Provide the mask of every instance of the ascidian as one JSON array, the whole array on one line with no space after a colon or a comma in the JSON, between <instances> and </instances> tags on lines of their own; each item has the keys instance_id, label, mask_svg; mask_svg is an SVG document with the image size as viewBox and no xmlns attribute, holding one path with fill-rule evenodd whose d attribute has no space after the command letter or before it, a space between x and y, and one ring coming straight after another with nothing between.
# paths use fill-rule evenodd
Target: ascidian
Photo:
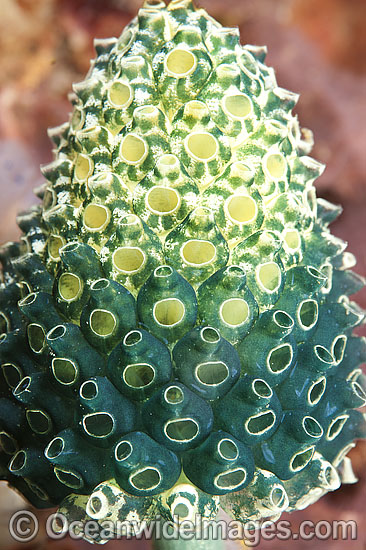
<instances>
[{"instance_id":1,"label":"ascidian","mask_svg":"<svg viewBox=\"0 0 366 550\"><path fill-rule=\"evenodd\" d=\"M73 86L71 120L48 132L55 146L55 160L42 168L46 183L36 192L43 203L17 216L23 237L1 247L2 277L0 288L0 476L37 508L58 507L71 520L143 520L202 517L214 520L220 507L241 523L278 519L283 511L301 510L346 481L351 471L348 453L358 438L366 438L365 403L365 376L359 366L366 360L366 340L353 335L353 329L363 322L364 312L349 297L365 284L351 269L356 262L343 241L331 235L329 226L341 209L316 196L314 182L325 167L309 156L312 144L309 130L303 134L292 111L299 96L277 86L274 70L264 63L266 48L240 44L239 29L224 27L188 0L147 1L119 38L95 41L96 57L85 80Z\"/></svg>"}]
</instances>

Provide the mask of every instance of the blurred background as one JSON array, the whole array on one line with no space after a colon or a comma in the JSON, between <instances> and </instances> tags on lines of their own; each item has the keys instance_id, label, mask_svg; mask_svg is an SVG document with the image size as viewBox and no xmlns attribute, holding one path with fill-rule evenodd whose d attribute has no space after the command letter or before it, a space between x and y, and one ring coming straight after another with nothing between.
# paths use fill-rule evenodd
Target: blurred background
<instances>
[{"instance_id":1,"label":"blurred background","mask_svg":"<svg viewBox=\"0 0 366 550\"><path fill-rule=\"evenodd\" d=\"M349 243L349 250L358 257L357 272L366 276L366 157L365 153L366 135L366 45L364 27L366 16L366 1L358 0L197 0L197 4L206 9L225 26L240 26L242 43L268 45L267 64L276 69L278 85L301 94L296 110L302 126L312 129L316 143L311 156L328 165L326 171L317 181L318 196L343 205L343 214L332 226L332 232ZM15 223L16 212L36 202L31 190L43 181L38 166L53 159L46 130L67 120L70 108L67 98L72 83L82 80L94 55L92 39L119 35L124 27L137 12L143 0L0 0L0 243L18 238L19 231ZM361 442L350 454L360 483L343 487L304 511L282 516L293 521L294 531L301 520L358 520L358 539L354 541L282 541L262 542L259 548L265 550L344 550L366 550L366 442ZM7 524L10 511L22 508L22 502L0 482L0 540L4 549L14 549L18 546L9 538ZM89 548L88 544L67 539L51 543L42 532L32 543L19 545L28 550ZM107 548L148 549L149 542L109 542ZM366 290L358 293L357 300L366 309Z\"/></svg>"}]
</instances>

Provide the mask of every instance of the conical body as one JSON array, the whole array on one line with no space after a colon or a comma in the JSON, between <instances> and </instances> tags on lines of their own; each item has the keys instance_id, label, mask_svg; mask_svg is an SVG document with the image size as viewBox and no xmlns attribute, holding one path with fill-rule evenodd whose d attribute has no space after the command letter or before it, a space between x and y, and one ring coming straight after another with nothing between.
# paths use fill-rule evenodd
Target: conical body
<instances>
[{"instance_id":1,"label":"conical body","mask_svg":"<svg viewBox=\"0 0 366 550\"><path fill-rule=\"evenodd\" d=\"M55 146L55 161L42 168L47 183L39 193L43 203L17 219L25 235L20 243L10 243L2 248L1 329L0 349L2 369L0 416L1 474L37 507L61 504L71 517L124 518L133 510L139 519L152 519L158 511L168 518L178 512L214 517L220 503L235 519L260 521L305 506L340 485L339 471L354 440L365 435L365 382L360 367L366 356L365 340L351 335L365 315L348 297L363 286L363 280L349 269L355 264L344 243L330 234L328 227L340 209L316 197L314 182L324 167L308 155L312 147L309 130L303 134L292 111L298 96L277 86L274 71L264 64L265 48L240 45L238 30L225 28L187 1L171 1L169 5L148 1L118 39L96 40L97 55L85 80L73 87L71 121L49 132Z\"/></svg>"}]
</instances>

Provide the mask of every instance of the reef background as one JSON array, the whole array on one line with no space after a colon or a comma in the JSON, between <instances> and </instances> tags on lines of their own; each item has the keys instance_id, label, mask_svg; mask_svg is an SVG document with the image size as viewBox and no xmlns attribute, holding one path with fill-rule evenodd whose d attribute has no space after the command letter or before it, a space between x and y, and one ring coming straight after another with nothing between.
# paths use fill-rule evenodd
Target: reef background
<instances>
[{"instance_id":1,"label":"reef background","mask_svg":"<svg viewBox=\"0 0 366 550\"><path fill-rule=\"evenodd\" d=\"M301 94L296 110L302 126L313 130L315 142L312 157L327 164L327 169L317 181L318 195L343 206L343 214L332 226L332 232L349 243L349 251L355 254L358 260L356 271L366 277L366 159L364 148L366 141L366 127L362 115L365 110L366 63L366 45L364 30L366 7L364 0L236 0L197 0L197 4L204 8L225 26L240 26L242 42L268 46L267 64L275 68L279 86ZM72 82L83 80L93 54L93 38L117 36L136 13L143 0L0 0L0 242L17 239L20 233L15 222L16 213L36 202L31 190L43 181L38 166L52 159L51 145L46 130L67 120L70 107L67 98ZM359 483L343 487L335 493L331 493L303 512L283 515L281 519L292 520L294 533L302 520L356 520L358 524L358 540L267 541L260 544L260 550L344 550L366 550L366 520L365 509L366 487L366 442L361 442L350 454ZM10 510L22 509L22 502L10 496L5 484L0 483L0 535L4 550L14 550L17 546L9 537L7 525ZM53 543L42 533L32 542L18 546L27 550L69 550L90 548L89 544L68 539ZM147 549L150 545L145 541L109 543L108 548ZM366 288L357 295L357 301L366 309ZM366 326L358 331L366 336ZM240 548L239 544L232 544L231 548ZM39 524L45 523L43 514Z\"/></svg>"}]
</instances>

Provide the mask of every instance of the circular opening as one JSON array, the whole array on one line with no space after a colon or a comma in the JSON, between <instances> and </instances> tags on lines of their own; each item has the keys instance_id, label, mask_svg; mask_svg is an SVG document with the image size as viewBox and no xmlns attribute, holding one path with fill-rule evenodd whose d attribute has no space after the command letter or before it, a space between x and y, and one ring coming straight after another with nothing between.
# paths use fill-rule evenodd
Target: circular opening
<instances>
[{"instance_id":1,"label":"circular opening","mask_svg":"<svg viewBox=\"0 0 366 550\"><path fill-rule=\"evenodd\" d=\"M227 267L225 271L227 275L229 275L232 277L236 277L241 278L246 275L245 274L244 270L239 266L237 265L231 265Z\"/></svg>"},{"instance_id":2,"label":"circular opening","mask_svg":"<svg viewBox=\"0 0 366 550\"><path fill-rule=\"evenodd\" d=\"M32 323L27 326L27 333L29 345L33 352L37 354L41 353L44 349L46 343L45 334L43 328L39 325Z\"/></svg>"},{"instance_id":3,"label":"circular opening","mask_svg":"<svg viewBox=\"0 0 366 550\"><path fill-rule=\"evenodd\" d=\"M244 70L245 73L249 73L252 77L257 75L257 67L254 59L249 53L244 50L243 50L241 54L239 59L239 63L240 67Z\"/></svg>"},{"instance_id":4,"label":"circular opening","mask_svg":"<svg viewBox=\"0 0 366 550\"><path fill-rule=\"evenodd\" d=\"M291 345L286 343L281 345L276 348L272 349L269 353L267 359L267 365L270 371L275 374L280 373L287 369L291 364L293 357L293 350Z\"/></svg>"},{"instance_id":5,"label":"circular opening","mask_svg":"<svg viewBox=\"0 0 366 550\"><path fill-rule=\"evenodd\" d=\"M311 276L320 281L324 281L327 277L320 271L315 268L316 267L311 266L307 266L306 270Z\"/></svg>"},{"instance_id":6,"label":"circular opening","mask_svg":"<svg viewBox=\"0 0 366 550\"><path fill-rule=\"evenodd\" d=\"M215 328L209 327L205 327L201 330L200 335L203 341L207 343L215 343L219 342L220 338L220 336L219 332Z\"/></svg>"},{"instance_id":7,"label":"circular opening","mask_svg":"<svg viewBox=\"0 0 366 550\"><path fill-rule=\"evenodd\" d=\"M101 412L97 412L84 416L83 421L83 426L86 433L94 437L100 438L104 438L108 436L113 432L115 423L113 417L109 413Z\"/></svg>"},{"instance_id":8,"label":"circular opening","mask_svg":"<svg viewBox=\"0 0 366 550\"><path fill-rule=\"evenodd\" d=\"M358 378L363 372L361 368L355 368L349 373L347 377L347 381L352 382L357 380Z\"/></svg>"},{"instance_id":9,"label":"circular opening","mask_svg":"<svg viewBox=\"0 0 366 550\"><path fill-rule=\"evenodd\" d=\"M64 440L60 437L56 437L50 442L45 451L45 454L46 458L51 459L51 460L56 458L63 452L65 445L65 444Z\"/></svg>"},{"instance_id":10,"label":"circular opening","mask_svg":"<svg viewBox=\"0 0 366 550\"><path fill-rule=\"evenodd\" d=\"M22 297L30 294L32 291L29 284L25 281L21 281L17 283L17 285L19 288L21 292L21 295Z\"/></svg>"},{"instance_id":11,"label":"circular opening","mask_svg":"<svg viewBox=\"0 0 366 550\"><path fill-rule=\"evenodd\" d=\"M186 76L193 72L196 66L196 59L194 55L189 51L184 49L176 48L167 55L166 60L166 68L170 75L177 78Z\"/></svg>"},{"instance_id":12,"label":"circular opening","mask_svg":"<svg viewBox=\"0 0 366 550\"><path fill-rule=\"evenodd\" d=\"M264 398L268 398L272 397L273 393L271 388L270 387L264 380L260 379L257 379L252 382L252 386L254 393L260 397Z\"/></svg>"},{"instance_id":13,"label":"circular opening","mask_svg":"<svg viewBox=\"0 0 366 550\"><path fill-rule=\"evenodd\" d=\"M335 468L330 464L324 469L323 474L323 479L325 483L328 487L338 487L339 485L339 477L337 472Z\"/></svg>"},{"instance_id":14,"label":"circular opening","mask_svg":"<svg viewBox=\"0 0 366 550\"><path fill-rule=\"evenodd\" d=\"M304 429L307 434L308 435L315 438L320 438L323 434L323 430L321 426L318 421L314 418L310 416L306 416L303 420L303 425Z\"/></svg>"},{"instance_id":15,"label":"circular opening","mask_svg":"<svg viewBox=\"0 0 366 550\"><path fill-rule=\"evenodd\" d=\"M38 485L27 479L25 479L25 481L30 490L41 500L43 501L47 501L50 499L49 498L46 492L41 489Z\"/></svg>"},{"instance_id":16,"label":"circular opening","mask_svg":"<svg viewBox=\"0 0 366 550\"><path fill-rule=\"evenodd\" d=\"M53 374L57 381L62 384L65 385L73 384L76 380L78 375L78 368L73 361L65 358L54 358L52 361L52 368Z\"/></svg>"},{"instance_id":17,"label":"circular opening","mask_svg":"<svg viewBox=\"0 0 366 550\"><path fill-rule=\"evenodd\" d=\"M147 491L152 490L159 486L161 480L161 476L159 471L155 468L147 467L137 473L130 475L129 480L132 486L139 490L143 491Z\"/></svg>"},{"instance_id":18,"label":"circular opening","mask_svg":"<svg viewBox=\"0 0 366 550\"><path fill-rule=\"evenodd\" d=\"M228 78L232 79L238 76L239 72L236 67L231 66L233 65L223 63L223 64L218 65L216 69L216 73L223 78Z\"/></svg>"},{"instance_id":19,"label":"circular opening","mask_svg":"<svg viewBox=\"0 0 366 550\"><path fill-rule=\"evenodd\" d=\"M151 105L145 105L147 106L142 106L135 109L134 114L135 117L139 115L143 117L150 117L150 115L154 115L157 116L159 112L159 111L155 106Z\"/></svg>"},{"instance_id":20,"label":"circular opening","mask_svg":"<svg viewBox=\"0 0 366 550\"><path fill-rule=\"evenodd\" d=\"M110 504L109 500L106 495L102 491L104 490L102 489L92 493L87 503L86 510L87 515L96 520L102 520L108 517Z\"/></svg>"},{"instance_id":21,"label":"circular opening","mask_svg":"<svg viewBox=\"0 0 366 550\"><path fill-rule=\"evenodd\" d=\"M271 154L267 155L264 161L264 167L267 174L273 179L279 179L283 178L286 174L287 168L286 160L282 154Z\"/></svg>"},{"instance_id":22,"label":"circular opening","mask_svg":"<svg viewBox=\"0 0 366 550\"><path fill-rule=\"evenodd\" d=\"M349 417L348 415L342 415L332 420L327 430L326 437L327 440L330 441L334 440L341 432L343 428Z\"/></svg>"},{"instance_id":23,"label":"circular opening","mask_svg":"<svg viewBox=\"0 0 366 550\"><path fill-rule=\"evenodd\" d=\"M118 271L128 274L136 273L141 269L145 261L145 256L143 252L140 248L134 247L121 247L114 252L113 257L113 264Z\"/></svg>"},{"instance_id":24,"label":"circular opening","mask_svg":"<svg viewBox=\"0 0 366 550\"><path fill-rule=\"evenodd\" d=\"M239 119L243 119L247 117L252 111L252 103L248 96L244 94L236 94L234 95L226 96L223 100L223 105L225 112L234 118Z\"/></svg>"},{"instance_id":25,"label":"circular opening","mask_svg":"<svg viewBox=\"0 0 366 550\"><path fill-rule=\"evenodd\" d=\"M316 190L313 188L309 189L305 192L305 199L307 203L309 209L312 215L315 217L317 216L317 205Z\"/></svg>"},{"instance_id":26,"label":"circular opening","mask_svg":"<svg viewBox=\"0 0 366 550\"><path fill-rule=\"evenodd\" d=\"M286 312L279 310L274 313L273 319L274 321L279 327L287 329L293 327L294 323L293 319Z\"/></svg>"},{"instance_id":27,"label":"circular opening","mask_svg":"<svg viewBox=\"0 0 366 550\"><path fill-rule=\"evenodd\" d=\"M278 265L274 262L269 262L264 264L257 266L256 272L257 280L260 285L266 292L271 293L275 292L280 287L281 283L281 271Z\"/></svg>"},{"instance_id":28,"label":"circular opening","mask_svg":"<svg viewBox=\"0 0 366 550\"><path fill-rule=\"evenodd\" d=\"M92 126L87 127L83 128L79 133L78 131L78 135L82 137L93 138L97 136L98 128L99 127L94 125Z\"/></svg>"},{"instance_id":29,"label":"circular opening","mask_svg":"<svg viewBox=\"0 0 366 550\"><path fill-rule=\"evenodd\" d=\"M94 291L103 290L106 288L108 288L110 284L110 282L108 279L102 278L95 281L91 284L90 289Z\"/></svg>"},{"instance_id":30,"label":"circular opening","mask_svg":"<svg viewBox=\"0 0 366 550\"><path fill-rule=\"evenodd\" d=\"M228 439L223 439L219 442L218 447L218 451L219 453L224 459L232 461L232 460L236 460L239 454L239 451L237 445L232 440Z\"/></svg>"},{"instance_id":31,"label":"circular opening","mask_svg":"<svg viewBox=\"0 0 366 550\"><path fill-rule=\"evenodd\" d=\"M171 404L176 404L181 403L184 399L184 395L182 389L177 386L171 386L165 390L164 397L166 401L167 402Z\"/></svg>"},{"instance_id":32,"label":"circular opening","mask_svg":"<svg viewBox=\"0 0 366 550\"><path fill-rule=\"evenodd\" d=\"M271 502L274 507L279 509L282 508L285 502L286 495L285 491L282 487L278 486L277 486L272 489L270 497Z\"/></svg>"},{"instance_id":33,"label":"circular opening","mask_svg":"<svg viewBox=\"0 0 366 550\"><path fill-rule=\"evenodd\" d=\"M37 298L37 294L33 292L24 297L23 299L19 300L18 304L21 306L26 306L30 305L35 302ZM3 313L2 315L4 315Z\"/></svg>"},{"instance_id":34,"label":"circular opening","mask_svg":"<svg viewBox=\"0 0 366 550\"><path fill-rule=\"evenodd\" d=\"M185 307L183 303L179 300L175 298L168 298L160 301L155 304L153 310L153 314L155 321L159 324L163 326L173 326L179 324L183 320L185 313Z\"/></svg>"},{"instance_id":35,"label":"circular opening","mask_svg":"<svg viewBox=\"0 0 366 550\"><path fill-rule=\"evenodd\" d=\"M150 8L150 6L153 8L159 7L160 8L166 8L165 3L160 0L145 0L145 5L147 4Z\"/></svg>"},{"instance_id":36,"label":"circular opening","mask_svg":"<svg viewBox=\"0 0 366 550\"><path fill-rule=\"evenodd\" d=\"M75 108L72 114L71 121L70 120L71 126L71 127L74 131L78 130L82 128L85 117L84 113L81 109Z\"/></svg>"},{"instance_id":37,"label":"circular opening","mask_svg":"<svg viewBox=\"0 0 366 550\"><path fill-rule=\"evenodd\" d=\"M79 153L76 160L74 172L74 175L77 180L82 181L88 178L92 174L93 170L93 161L87 156Z\"/></svg>"},{"instance_id":38,"label":"circular opening","mask_svg":"<svg viewBox=\"0 0 366 550\"><path fill-rule=\"evenodd\" d=\"M195 371L196 378L199 382L205 385L214 386L221 384L229 377L229 370L226 364L220 361L213 361L209 362L203 363L196 367L196 373Z\"/></svg>"},{"instance_id":39,"label":"circular opening","mask_svg":"<svg viewBox=\"0 0 366 550\"><path fill-rule=\"evenodd\" d=\"M53 341L63 337L66 333L66 327L63 325L57 325L57 326L50 330L47 334L47 339Z\"/></svg>"},{"instance_id":40,"label":"circular opening","mask_svg":"<svg viewBox=\"0 0 366 550\"><path fill-rule=\"evenodd\" d=\"M38 410L27 410L25 414L26 414L27 420L30 427L35 433L40 434L46 434L51 430L52 426L52 422L48 414L42 411Z\"/></svg>"},{"instance_id":41,"label":"circular opening","mask_svg":"<svg viewBox=\"0 0 366 550\"><path fill-rule=\"evenodd\" d=\"M148 207L154 214L161 215L165 215L173 213L178 207L180 203L180 198L178 193L173 189L165 187L156 186L149 191L146 197L146 203Z\"/></svg>"},{"instance_id":42,"label":"circular opening","mask_svg":"<svg viewBox=\"0 0 366 550\"><path fill-rule=\"evenodd\" d=\"M120 148L120 158L129 164L135 165L139 164L146 158L148 151L148 147L144 140L137 135L129 134L122 140Z\"/></svg>"},{"instance_id":43,"label":"circular opening","mask_svg":"<svg viewBox=\"0 0 366 550\"><path fill-rule=\"evenodd\" d=\"M330 352L324 347L320 345L316 345L315 347L314 345L314 352L316 356L321 362L329 364L333 364L334 360L334 359Z\"/></svg>"},{"instance_id":44,"label":"circular opening","mask_svg":"<svg viewBox=\"0 0 366 550\"><path fill-rule=\"evenodd\" d=\"M138 216L134 214L126 214L121 220L119 223L121 224L119 225L131 226L135 225L137 227L135 228L140 227L140 221Z\"/></svg>"},{"instance_id":45,"label":"circular opening","mask_svg":"<svg viewBox=\"0 0 366 550\"><path fill-rule=\"evenodd\" d=\"M168 277L172 275L173 274L173 270L170 266L166 265L165 265L157 267L154 271L154 276L159 277Z\"/></svg>"},{"instance_id":46,"label":"circular opening","mask_svg":"<svg viewBox=\"0 0 366 550\"><path fill-rule=\"evenodd\" d=\"M90 179L88 183L88 187L92 190L96 189L97 190L101 189L104 190L112 186L114 181L114 177L112 173L110 172L101 172L96 174L91 178Z\"/></svg>"},{"instance_id":47,"label":"circular opening","mask_svg":"<svg viewBox=\"0 0 366 550\"><path fill-rule=\"evenodd\" d=\"M142 339L142 334L141 332L137 330L133 330L128 333L125 337L123 341L123 344L127 346L132 346L138 344Z\"/></svg>"},{"instance_id":48,"label":"circular opening","mask_svg":"<svg viewBox=\"0 0 366 550\"><path fill-rule=\"evenodd\" d=\"M55 206L56 202L56 198L55 193L53 189L47 188L44 194L43 199L43 210L47 210Z\"/></svg>"},{"instance_id":49,"label":"circular opening","mask_svg":"<svg viewBox=\"0 0 366 550\"><path fill-rule=\"evenodd\" d=\"M310 300L304 300L300 305L297 313L299 324L302 326L303 330L309 330L314 327L318 319L318 303L314 300L308 299Z\"/></svg>"},{"instance_id":50,"label":"circular opening","mask_svg":"<svg viewBox=\"0 0 366 550\"><path fill-rule=\"evenodd\" d=\"M140 71L146 64L146 60L143 56L139 55L132 55L125 57L122 61L122 67L130 70L131 68L136 69L137 67ZM131 42L133 38L132 33L131 32L132 39L131 37Z\"/></svg>"},{"instance_id":51,"label":"circular opening","mask_svg":"<svg viewBox=\"0 0 366 550\"><path fill-rule=\"evenodd\" d=\"M313 456L314 452L314 447L312 447L305 450L294 455L294 456L291 461L290 465L290 469L295 472L302 470L309 463Z\"/></svg>"},{"instance_id":52,"label":"circular opening","mask_svg":"<svg viewBox=\"0 0 366 550\"><path fill-rule=\"evenodd\" d=\"M299 250L301 246L301 239L298 231L296 230L286 230L283 235L284 241L285 242L288 249L292 252Z\"/></svg>"},{"instance_id":53,"label":"circular opening","mask_svg":"<svg viewBox=\"0 0 366 550\"><path fill-rule=\"evenodd\" d=\"M92 496L90 500L90 508L91 510L94 514L98 514L102 509L103 508L103 504L101 498L96 496Z\"/></svg>"},{"instance_id":54,"label":"circular opening","mask_svg":"<svg viewBox=\"0 0 366 550\"><path fill-rule=\"evenodd\" d=\"M146 387L154 381L155 375L155 371L153 367L148 364L133 364L126 367L123 373L123 377L126 384L131 387L137 389Z\"/></svg>"},{"instance_id":55,"label":"circular opening","mask_svg":"<svg viewBox=\"0 0 366 550\"><path fill-rule=\"evenodd\" d=\"M52 424L50 417L44 412L40 410L26 410L26 416L27 420L30 427L35 433L40 434L46 434L51 430Z\"/></svg>"},{"instance_id":56,"label":"circular opening","mask_svg":"<svg viewBox=\"0 0 366 550\"><path fill-rule=\"evenodd\" d=\"M11 436L5 432L0 432L0 449L5 453L9 455L13 455L17 452L18 448L18 446L16 440Z\"/></svg>"},{"instance_id":57,"label":"circular opening","mask_svg":"<svg viewBox=\"0 0 366 550\"><path fill-rule=\"evenodd\" d=\"M13 389L17 386L22 379L23 378L23 374L20 368L17 366L11 363L7 363L2 365L2 367L3 375L9 387Z\"/></svg>"},{"instance_id":58,"label":"circular opening","mask_svg":"<svg viewBox=\"0 0 366 550\"><path fill-rule=\"evenodd\" d=\"M22 394L23 392L27 391L31 383L31 379L29 376L25 376L16 387L13 392L14 397L15 396L18 396Z\"/></svg>"},{"instance_id":59,"label":"circular opening","mask_svg":"<svg viewBox=\"0 0 366 550\"><path fill-rule=\"evenodd\" d=\"M190 513L190 510L186 503L180 502L174 508L172 512L172 516L175 517L182 519L189 517Z\"/></svg>"},{"instance_id":60,"label":"circular opening","mask_svg":"<svg viewBox=\"0 0 366 550\"><path fill-rule=\"evenodd\" d=\"M186 419L180 419L176 420L168 421L165 426L165 432L168 438L171 440L179 442L185 442L193 440L199 432L199 428L197 422L192 419L188 418Z\"/></svg>"},{"instance_id":61,"label":"circular opening","mask_svg":"<svg viewBox=\"0 0 366 550\"><path fill-rule=\"evenodd\" d=\"M110 312L105 310L95 309L91 314L89 319L91 330L97 335L101 337L107 337L111 335L114 331L117 324L115 316Z\"/></svg>"},{"instance_id":62,"label":"circular opening","mask_svg":"<svg viewBox=\"0 0 366 550\"><path fill-rule=\"evenodd\" d=\"M13 472L18 472L25 466L26 460L26 455L25 451L21 450L16 453L16 454L11 461L9 465L9 470Z\"/></svg>"},{"instance_id":63,"label":"circular opening","mask_svg":"<svg viewBox=\"0 0 366 550\"><path fill-rule=\"evenodd\" d=\"M63 469L59 467L55 467L54 472L59 481L68 487L75 489L79 489L83 487L84 483L80 475L70 470Z\"/></svg>"},{"instance_id":64,"label":"circular opening","mask_svg":"<svg viewBox=\"0 0 366 550\"><path fill-rule=\"evenodd\" d=\"M171 154L165 154L159 158L157 162L158 166L163 167L168 167L179 166L179 161L177 157L175 155Z\"/></svg>"},{"instance_id":65,"label":"circular opening","mask_svg":"<svg viewBox=\"0 0 366 550\"><path fill-rule=\"evenodd\" d=\"M97 384L95 381L90 380L85 382L84 382L80 388L80 394L81 398L88 400L95 399L97 396L99 392Z\"/></svg>"},{"instance_id":66,"label":"circular opening","mask_svg":"<svg viewBox=\"0 0 366 550\"><path fill-rule=\"evenodd\" d=\"M212 134L205 132L200 133L195 133L191 134L186 138L185 143L188 154L197 160L202 161L208 161L212 159L217 155L218 149L218 144L216 139Z\"/></svg>"},{"instance_id":67,"label":"circular opening","mask_svg":"<svg viewBox=\"0 0 366 550\"><path fill-rule=\"evenodd\" d=\"M116 107L126 107L131 103L132 99L132 91L129 85L117 81L113 83L108 92L108 98L111 104Z\"/></svg>"},{"instance_id":68,"label":"circular opening","mask_svg":"<svg viewBox=\"0 0 366 550\"><path fill-rule=\"evenodd\" d=\"M257 206L255 201L252 197L244 195L234 195L228 199L227 204L227 210L230 217L235 223L241 224L250 223L256 218L257 214Z\"/></svg>"},{"instance_id":69,"label":"circular opening","mask_svg":"<svg viewBox=\"0 0 366 550\"><path fill-rule=\"evenodd\" d=\"M80 247L81 245L82 244L77 241L74 241L67 244L63 247L61 252L64 253L68 253L77 251Z\"/></svg>"},{"instance_id":70,"label":"circular opening","mask_svg":"<svg viewBox=\"0 0 366 550\"><path fill-rule=\"evenodd\" d=\"M246 322L249 316L249 312L250 312L248 304L245 300L238 298L227 299L221 306L220 309L220 315L223 321L228 325L234 327L239 326Z\"/></svg>"},{"instance_id":71,"label":"circular opening","mask_svg":"<svg viewBox=\"0 0 366 550\"><path fill-rule=\"evenodd\" d=\"M242 468L237 468L237 469L217 475L215 479L215 483L217 487L224 489L232 490L238 487L243 484L246 478L246 471Z\"/></svg>"},{"instance_id":72,"label":"circular opening","mask_svg":"<svg viewBox=\"0 0 366 550\"><path fill-rule=\"evenodd\" d=\"M361 386L357 381L353 381L351 385L353 391L356 396L361 400L365 402L366 400L366 394L362 387Z\"/></svg>"},{"instance_id":73,"label":"circular opening","mask_svg":"<svg viewBox=\"0 0 366 550\"><path fill-rule=\"evenodd\" d=\"M186 103L184 109L184 113L186 117L193 117L193 119L202 119L202 117L208 114L208 109L205 103L201 101L195 100L193 100Z\"/></svg>"},{"instance_id":74,"label":"circular opening","mask_svg":"<svg viewBox=\"0 0 366 550\"><path fill-rule=\"evenodd\" d=\"M332 264L328 263L327 263L322 266L322 272L319 274L323 277L318 279L324 283L321 289L322 294L328 294L330 291L332 287L332 280L333 268Z\"/></svg>"},{"instance_id":75,"label":"circular opening","mask_svg":"<svg viewBox=\"0 0 366 550\"><path fill-rule=\"evenodd\" d=\"M89 204L84 211L83 219L84 225L88 230L93 231L100 231L105 228L108 223L110 218L110 214L109 210L105 206L94 204Z\"/></svg>"},{"instance_id":76,"label":"circular opening","mask_svg":"<svg viewBox=\"0 0 366 550\"><path fill-rule=\"evenodd\" d=\"M121 51L126 51L126 49L131 43L134 37L134 33L129 29L126 29L119 38L117 44L117 50L121 53L123 52ZM127 63L132 59L130 58L135 59L139 57L135 56L130 56L132 57L127 57L126 61Z\"/></svg>"},{"instance_id":77,"label":"circular opening","mask_svg":"<svg viewBox=\"0 0 366 550\"><path fill-rule=\"evenodd\" d=\"M246 181L252 177L253 175L253 170L250 166L239 161L236 161L232 163L231 167L232 175L236 177L238 177Z\"/></svg>"},{"instance_id":78,"label":"circular opening","mask_svg":"<svg viewBox=\"0 0 366 550\"><path fill-rule=\"evenodd\" d=\"M315 405L319 402L323 395L325 391L326 385L326 381L325 377L322 377L314 383L312 385L309 390L308 395L308 401L311 405Z\"/></svg>"},{"instance_id":79,"label":"circular opening","mask_svg":"<svg viewBox=\"0 0 366 550\"><path fill-rule=\"evenodd\" d=\"M271 429L275 422L276 416L272 410L254 415L246 421L245 426L248 432L253 435L258 435L262 434Z\"/></svg>"},{"instance_id":80,"label":"circular opening","mask_svg":"<svg viewBox=\"0 0 366 550\"><path fill-rule=\"evenodd\" d=\"M127 459L131 454L133 450L133 448L130 442L126 441L122 441L117 444L115 451L115 457L118 462L123 461Z\"/></svg>"},{"instance_id":81,"label":"circular opening","mask_svg":"<svg viewBox=\"0 0 366 550\"><path fill-rule=\"evenodd\" d=\"M332 352L335 362L338 363L342 361L344 354L347 341L347 337L343 335L338 337L334 340L332 347Z\"/></svg>"},{"instance_id":82,"label":"circular opening","mask_svg":"<svg viewBox=\"0 0 366 550\"><path fill-rule=\"evenodd\" d=\"M64 246L65 242L63 238L59 236L55 235L51 235L48 240L48 251L49 255L53 260L57 261L60 259L60 255L59 250Z\"/></svg>"},{"instance_id":83,"label":"circular opening","mask_svg":"<svg viewBox=\"0 0 366 550\"><path fill-rule=\"evenodd\" d=\"M190 240L184 244L181 250L181 254L184 261L188 264L197 266L201 266L206 265L210 263L215 259L216 255L216 248L210 241L198 240Z\"/></svg>"},{"instance_id":84,"label":"circular opening","mask_svg":"<svg viewBox=\"0 0 366 550\"><path fill-rule=\"evenodd\" d=\"M82 289L82 283L79 277L72 273L63 273L60 278L58 284L58 289L60 296L64 301L68 302L75 301L80 296Z\"/></svg>"}]
</instances>

